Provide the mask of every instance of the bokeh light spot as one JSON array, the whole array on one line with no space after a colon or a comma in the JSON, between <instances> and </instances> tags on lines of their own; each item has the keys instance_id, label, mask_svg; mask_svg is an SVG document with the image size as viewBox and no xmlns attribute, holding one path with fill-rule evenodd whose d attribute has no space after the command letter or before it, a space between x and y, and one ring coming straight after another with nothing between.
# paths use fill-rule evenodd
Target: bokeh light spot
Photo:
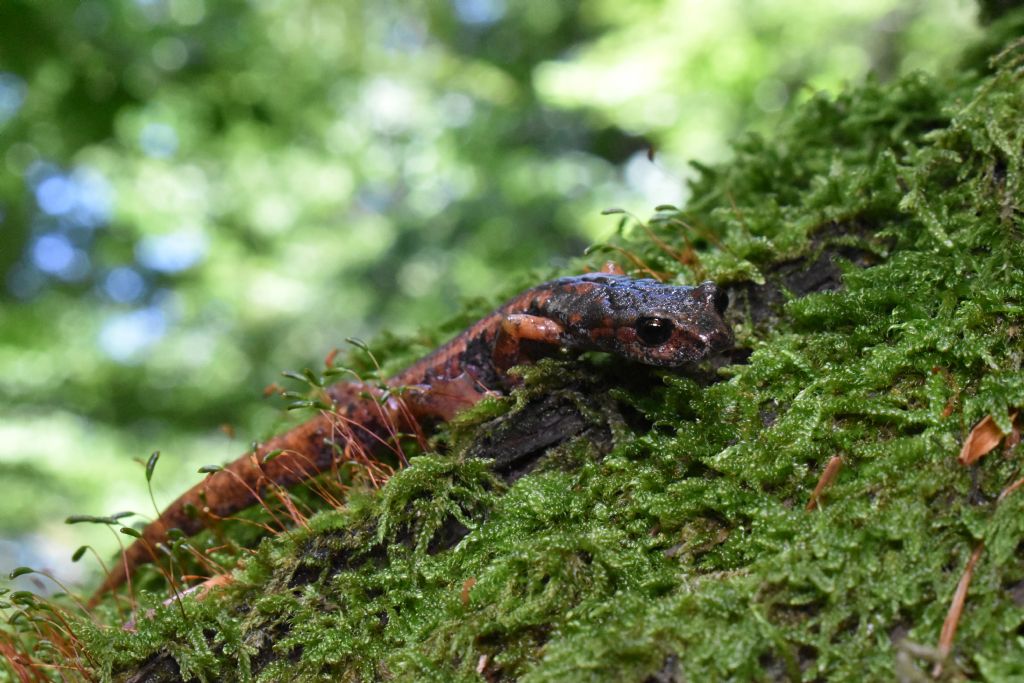
<instances>
[{"instance_id":1,"label":"bokeh light spot","mask_svg":"<svg viewBox=\"0 0 1024 683\"><path fill-rule=\"evenodd\" d=\"M107 29L110 23L110 11L103 3L98 0L83 0L78 6L74 14L74 21L76 26L89 35L100 35Z\"/></svg>"},{"instance_id":2,"label":"bokeh light spot","mask_svg":"<svg viewBox=\"0 0 1024 683\"><path fill-rule=\"evenodd\" d=\"M74 248L71 261L67 266L56 273L57 277L68 282L80 282L90 275L91 269L91 261L88 255L83 249Z\"/></svg>"},{"instance_id":3,"label":"bokeh light spot","mask_svg":"<svg viewBox=\"0 0 1024 683\"><path fill-rule=\"evenodd\" d=\"M456 128L465 126L471 121L475 110L475 104L472 98L462 93L451 92L446 94L440 99L439 106L443 116L444 123L449 127Z\"/></svg>"},{"instance_id":4,"label":"bokeh light spot","mask_svg":"<svg viewBox=\"0 0 1024 683\"><path fill-rule=\"evenodd\" d=\"M16 142L9 147L4 157L5 165L8 171L19 176L23 175L29 167L38 162L39 158L38 150L31 144L24 142Z\"/></svg>"},{"instance_id":5,"label":"bokeh light spot","mask_svg":"<svg viewBox=\"0 0 1024 683\"><path fill-rule=\"evenodd\" d=\"M182 68L188 62L188 48L182 40L176 37L166 37L156 42L153 47L151 52L154 63L160 68L166 71L176 71Z\"/></svg>"},{"instance_id":6,"label":"bokeh light spot","mask_svg":"<svg viewBox=\"0 0 1024 683\"><path fill-rule=\"evenodd\" d=\"M171 18L180 25L187 26L193 26L198 24L206 17L206 6L204 0L171 0L169 9Z\"/></svg>"},{"instance_id":7,"label":"bokeh light spot","mask_svg":"<svg viewBox=\"0 0 1024 683\"><path fill-rule=\"evenodd\" d=\"M30 299L40 292L47 282L46 277L34 266L22 263L17 263L11 269L7 275L6 281L7 289L14 297L24 300Z\"/></svg>"},{"instance_id":8,"label":"bokeh light spot","mask_svg":"<svg viewBox=\"0 0 1024 683\"><path fill-rule=\"evenodd\" d=\"M11 118L19 111L25 100L27 92L27 87L24 81L16 75L0 71L0 126Z\"/></svg>"},{"instance_id":9,"label":"bokeh light spot","mask_svg":"<svg viewBox=\"0 0 1024 683\"><path fill-rule=\"evenodd\" d=\"M151 307L113 316L105 322L100 332L99 339L100 348L113 360L123 363L129 363L139 360L140 353L161 339L165 335L167 324L166 316L160 309Z\"/></svg>"},{"instance_id":10,"label":"bokeh light spot","mask_svg":"<svg viewBox=\"0 0 1024 683\"><path fill-rule=\"evenodd\" d=\"M188 269L201 260L205 254L207 246L206 238L200 233L192 230L185 230L174 233L147 237L138 243L135 250L136 256L140 263L153 270L166 273L177 273Z\"/></svg>"},{"instance_id":11,"label":"bokeh light spot","mask_svg":"<svg viewBox=\"0 0 1024 683\"><path fill-rule=\"evenodd\" d=\"M95 228L109 220L113 200L111 187L102 174L88 167L80 167L70 174L61 173L53 164L35 162L29 166L26 175L29 181L34 187L36 201L41 210L50 216L65 218L75 225L81 227Z\"/></svg>"},{"instance_id":12,"label":"bokeh light spot","mask_svg":"<svg viewBox=\"0 0 1024 683\"><path fill-rule=\"evenodd\" d=\"M639 151L631 156L625 167L624 176L627 185L642 195L647 203L652 205L663 204L681 205L686 197L686 184L683 178L674 176L648 159L646 151Z\"/></svg>"},{"instance_id":13,"label":"bokeh light spot","mask_svg":"<svg viewBox=\"0 0 1024 683\"><path fill-rule=\"evenodd\" d=\"M498 21L506 14L506 6L504 0L454 0L453 4L457 17L462 23L470 25L489 25Z\"/></svg>"},{"instance_id":14,"label":"bokeh light spot","mask_svg":"<svg viewBox=\"0 0 1024 683\"><path fill-rule=\"evenodd\" d=\"M110 271L104 281L103 289L109 298L118 303L131 303L138 300L145 290L145 283L141 275L135 269L125 266L121 266Z\"/></svg>"},{"instance_id":15,"label":"bokeh light spot","mask_svg":"<svg viewBox=\"0 0 1024 683\"><path fill-rule=\"evenodd\" d=\"M113 191L107 179L100 172L88 167L80 167L73 172L70 177L74 184L75 190L75 203L70 212L69 216L74 223L81 227L95 228L105 224L109 220L113 205Z\"/></svg>"},{"instance_id":16,"label":"bokeh light spot","mask_svg":"<svg viewBox=\"0 0 1024 683\"><path fill-rule=\"evenodd\" d=\"M372 80L363 90L363 103L373 127L386 132L398 132L412 126L414 122L416 98L414 93L410 87L393 79L381 77Z\"/></svg>"},{"instance_id":17,"label":"bokeh light spot","mask_svg":"<svg viewBox=\"0 0 1024 683\"><path fill-rule=\"evenodd\" d=\"M56 274L72 265L75 254L75 249L67 237L58 233L49 233L41 236L37 239L32 251L33 262L41 271L49 273Z\"/></svg>"},{"instance_id":18,"label":"bokeh light spot","mask_svg":"<svg viewBox=\"0 0 1024 683\"><path fill-rule=\"evenodd\" d=\"M178 149L179 139L173 127L162 123L147 123L141 129L139 135L139 144L143 152L148 156L159 159L166 159L172 157Z\"/></svg>"},{"instance_id":19,"label":"bokeh light spot","mask_svg":"<svg viewBox=\"0 0 1024 683\"><path fill-rule=\"evenodd\" d=\"M770 77L762 79L754 89L753 97L756 105L765 112L775 112L784 108L789 98L789 92L784 82L779 79Z\"/></svg>"},{"instance_id":20,"label":"bokeh light spot","mask_svg":"<svg viewBox=\"0 0 1024 683\"><path fill-rule=\"evenodd\" d=\"M161 22L166 18L167 8L165 0L134 0L134 3L145 19L153 23Z\"/></svg>"},{"instance_id":21,"label":"bokeh light spot","mask_svg":"<svg viewBox=\"0 0 1024 683\"><path fill-rule=\"evenodd\" d=\"M68 213L74 205L76 200L75 184L67 177L59 174L55 174L40 182L35 191L36 199L39 206L44 212L52 216L58 216Z\"/></svg>"}]
</instances>

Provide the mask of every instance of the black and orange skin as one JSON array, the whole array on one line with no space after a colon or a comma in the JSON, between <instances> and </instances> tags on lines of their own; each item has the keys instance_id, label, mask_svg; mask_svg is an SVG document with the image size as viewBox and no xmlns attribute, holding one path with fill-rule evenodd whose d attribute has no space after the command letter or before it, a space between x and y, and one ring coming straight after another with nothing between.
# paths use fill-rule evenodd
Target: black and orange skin
<instances>
[{"instance_id":1,"label":"black and orange skin","mask_svg":"<svg viewBox=\"0 0 1024 683\"><path fill-rule=\"evenodd\" d=\"M211 475L178 498L142 531L142 537L130 546L92 598L93 605L106 592L120 586L137 566L153 561L157 545L166 541L169 530L178 528L187 536L200 532L211 519L224 518L253 505L271 485L287 487L314 477L345 458L351 447L370 453L389 441L395 431L413 431L429 420L450 419L455 413L478 402L488 392L506 391L514 384L505 372L512 366L533 359L539 353L563 348L575 351L604 351L633 362L671 368L693 363L732 346L732 332L722 317L728 300L712 281L695 287L666 285L650 279L630 279L616 270L562 278L541 284L515 297L431 353L387 380L389 388L405 387L401 399L373 400L368 395L382 396L382 388L355 382L340 382L326 389L333 408L270 440ZM266 457L277 450L281 453L264 463Z\"/></svg>"}]
</instances>

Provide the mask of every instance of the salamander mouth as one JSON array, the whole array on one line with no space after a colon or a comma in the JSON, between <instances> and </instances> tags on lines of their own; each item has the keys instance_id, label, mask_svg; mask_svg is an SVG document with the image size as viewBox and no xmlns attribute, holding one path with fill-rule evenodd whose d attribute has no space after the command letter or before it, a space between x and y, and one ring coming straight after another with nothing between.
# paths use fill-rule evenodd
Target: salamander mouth
<instances>
[{"instance_id":1,"label":"salamander mouth","mask_svg":"<svg viewBox=\"0 0 1024 683\"><path fill-rule=\"evenodd\" d=\"M679 328L674 336L673 342L673 346L684 353L684 355L689 356L695 359L703 358L711 350L708 341L699 333L693 330L685 328Z\"/></svg>"},{"instance_id":2,"label":"salamander mouth","mask_svg":"<svg viewBox=\"0 0 1024 683\"><path fill-rule=\"evenodd\" d=\"M656 364L666 366L679 366L697 362L729 348L733 342L732 335L726 329L716 328L709 330L703 328L687 326L676 326L670 340L657 347L647 349L649 358Z\"/></svg>"}]
</instances>

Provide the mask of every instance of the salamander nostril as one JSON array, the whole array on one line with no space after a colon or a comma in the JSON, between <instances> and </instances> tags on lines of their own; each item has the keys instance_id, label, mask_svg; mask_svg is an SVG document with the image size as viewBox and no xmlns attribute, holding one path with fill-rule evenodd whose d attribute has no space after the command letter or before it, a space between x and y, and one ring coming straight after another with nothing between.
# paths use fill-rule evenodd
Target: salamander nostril
<instances>
[{"instance_id":1,"label":"salamander nostril","mask_svg":"<svg viewBox=\"0 0 1024 683\"><path fill-rule=\"evenodd\" d=\"M716 287L713 297L713 306L719 315L724 315L729 303L728 294L722 289Z\"/></svg>"}]
</instances>

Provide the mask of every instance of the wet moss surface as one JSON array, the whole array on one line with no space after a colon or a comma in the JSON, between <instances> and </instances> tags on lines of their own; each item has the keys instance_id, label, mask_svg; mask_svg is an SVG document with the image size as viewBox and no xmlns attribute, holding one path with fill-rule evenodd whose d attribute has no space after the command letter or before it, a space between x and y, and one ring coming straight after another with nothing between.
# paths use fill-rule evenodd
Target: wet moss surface
<instances>
[{"instance_id":1,"label":"wet moss surface","mask_svg":"<svg viewBox=\"0 0 1024 683\"><path fill-rule=\"evenodd\" d=\"M553 360L526 371L524 388L510 398L487 401L442 430L433 453L416 458L378 493L355 494L345 509L322 513L305 529L266 540L229 586L210 598L159 609L137 621L135 632L83 623L78 628L100 678L138 681L429 680L614 681L751 680L914 680L931 672L944 619L970 555L982 548L943 677L1002 680L1024 675L1024 494L998 495L1022 473L1020 447L1000 448L968 468L956 456L972 427L988 415L1008 434L1013 410L1024 405L1024 116L1024 45L1011 42L1024 25L1020 12L990 26L989 44L973 49L959 72L936 79L915 75L890 85L869 84L833 98L817 97L791 114L773 137L739 140L732 163L702 170L687 207L661 209L645 228L626 225L615 244L634 256L637 276L649 271L679 283L711 278L729 289L738 349L716 365L681 374L623 366L606 357ZM826 465L839 455L844 466L815 509L804 509Z\"/></svg>"}]
</instances>

